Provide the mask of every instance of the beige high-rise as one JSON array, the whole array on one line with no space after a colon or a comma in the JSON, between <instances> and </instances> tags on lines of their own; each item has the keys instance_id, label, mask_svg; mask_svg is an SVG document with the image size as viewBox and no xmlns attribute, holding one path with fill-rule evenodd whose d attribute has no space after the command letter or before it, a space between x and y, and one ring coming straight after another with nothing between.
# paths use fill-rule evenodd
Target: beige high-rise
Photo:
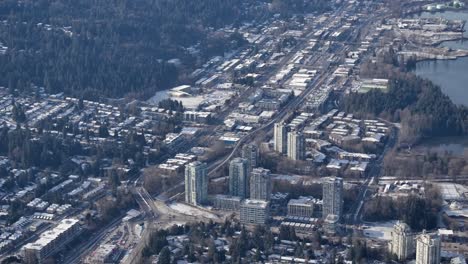
<instances>
[{"instance_id":1,"label":"beige high-rise","mask_svg":"<svg viewBox=\"0 0 468 264\"><path fill-rule=\"evenodd\" d=\"M275 123L274 126L274 150L282 154L286 154L287 152L287 131L286 127L284 123Z\"/></svg>"},{"instance_id":2,"label":"beige high-rise","mask_svg":"<svg viewBox=\"0 0 468 264\"><path fill-rule=\"evenodd\" d=\"M305 141L304 136L299 132L293 131L288 133L287 138L287 155L289 159L294 160L304 160L305 158Z\"/></svg>"},{"instance_id":3,"label":"beige high-rise","mask_svg":"<svg viewBox=\"0 0 468 264\"><path fill-rule=\"evenodd\" d=\"M406 224L402 222L397 222L394 226L391 235L392 239L389 244L389 251L393 254L397 256L398 260L402 261L407 259L410 255L414 254L414 240L415 238L411 231L410 227Z\"/></svg>"},{"instance_id":4,"label":"beige high-rise","mask_svg":"<svg viewBox=\"0 0 468 264\"><path fill-rule=\"evenodd\" d=\"M441 254L441 241L439 236L434 234L429 234L423 231L423 233L417 237L416 242L416 264L440 264Z\"/></svg>"},{"instance_id":5,"label":"beige high-rise","mask_svg":"<svg viewBox=\"0 0 468 264\"><path fill-rule=\"evenodd\" d=\"M255 168L252 172L250 178L250 198L254 200L260 200L269 201L271 196L272 187L270 171L266 169L262 168Z\"/></svg>"},{"instance_id":6,"label":"beige high-rise","mask_svg":"<svg viewBox=\"0 0 468 264\"><path fill-rule=\"evenodd\" d=\"M207 167L206 163L202 163L198 161L190 163L186 166L185 171L185 201L190 204L196 205L200 205L206 203L208 195L208 184Z\"/></svg>"}]
</instances>

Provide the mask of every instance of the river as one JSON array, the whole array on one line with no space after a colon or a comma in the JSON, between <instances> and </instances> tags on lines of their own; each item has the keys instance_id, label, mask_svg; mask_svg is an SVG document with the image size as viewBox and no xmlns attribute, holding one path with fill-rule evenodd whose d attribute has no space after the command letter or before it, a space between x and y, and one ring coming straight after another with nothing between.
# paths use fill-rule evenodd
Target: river
<instances>
[{"instance_id":1,"label":"river","mask_svg":"<svg viewBox=\"0 0 468 264\"><path fill-rule=\"evenodd\" d=\"M419 76L430 80L441 87L442 91L449 96L454 103L468 106L468 56L454 60L447 60L443 61L439 60L418 62L415 69L415 73ZM447 11L443 12L433 13L424 12L416 17L441 17L452 20L463 20L468 21L468 11L460 12ZM455 49L464 49L468 50L468 40L462 40L458 41L448 41L439 45ZM468 32L464 31L464 36L468 38Z\"/></svg>"}]
</instances>

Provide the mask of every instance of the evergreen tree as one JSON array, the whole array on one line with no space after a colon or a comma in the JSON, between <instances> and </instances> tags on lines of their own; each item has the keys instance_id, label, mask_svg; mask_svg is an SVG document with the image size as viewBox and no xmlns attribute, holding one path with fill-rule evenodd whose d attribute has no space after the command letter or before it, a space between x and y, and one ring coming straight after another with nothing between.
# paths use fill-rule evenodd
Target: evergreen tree
<instances>
[{"instance_id":1,"label":"evergreen tree","mask_svg":"<svg viewBox=\"0 0 468 264\"><path fill-rule=\"evenodd\" d=\"M158 264L171 264L171 257L169 248L167 246L163 248L159 254L158 259Z\"/></svg>"}]
</instances>

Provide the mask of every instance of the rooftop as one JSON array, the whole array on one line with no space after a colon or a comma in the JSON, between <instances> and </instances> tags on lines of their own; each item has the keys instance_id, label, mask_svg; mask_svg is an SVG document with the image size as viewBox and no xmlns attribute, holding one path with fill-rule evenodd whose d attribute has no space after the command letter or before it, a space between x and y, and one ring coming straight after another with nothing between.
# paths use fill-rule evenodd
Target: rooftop
<instances>
[{"instance_id":1,"label":"rooftop","mask_svg":"<svg viewBox=\"0 0 468 264\"><path fill-rule=\"evenodd\" d=\"M261 208L267 208L269 203L267 201L251 199L247 199L243 201L243 203L244 205L260 207Z\"/></svg>"},{"instance_id":2,"label":"rooftop","mask_svg":"<svg viewBox=\"0 0 468 264\"><path fill-rule=\"evenodd\" d=\"M40 250L56 239L61 235L74 226L79 222L77 219L63 219L56 227L42 234L41 235L39 239L32 243L30 243L24 246L24 248L29 249L36 250Z\"/></svg>"},{"instance_id":3,"label":"rooftop","mask_svg":"<svg viewBox=\"0 0 468 264\"><path fill-rule=\"evenodd\" d=\"M317 200L312 197L306 197L302 196L297 199L291 199L288 204L289 205L313 205L315 202Z\"/></svg>"}]
</instances>

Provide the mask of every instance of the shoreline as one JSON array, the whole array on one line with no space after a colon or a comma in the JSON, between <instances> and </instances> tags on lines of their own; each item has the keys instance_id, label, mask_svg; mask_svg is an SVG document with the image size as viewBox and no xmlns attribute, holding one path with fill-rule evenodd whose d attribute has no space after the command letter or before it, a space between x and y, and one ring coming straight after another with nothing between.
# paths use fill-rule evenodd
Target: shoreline
<instances>
[{"instance_id":1,"label":"shoreline","mask_svg":"<svg viewBox=\"0 0 468 264\"><path fill-rule=\"evenodd\" d=\"M421 76L418 72L418 67L437 67L433 65L436 65L437 63L441 63L440 67L445 67L445 63L458 63L454 61L457 61L459 59L463 59L462 64L468 57L467 53L465 56L460 56L452 58L446 58L442 59L438 58L427 58L418 60L414 65L409 71L416 75L428 80L435 84L437 80L433 80L430 76ZM464 99L460 101L456 99L457 93L453 94L447 91L454 87L449 84L438 83L437 85L445 95L447 95L453 103L459 107L468 107L467 103ZM424 72L422 75L425 75ZM460 86L460 84L457 85Z\"/></svg>"},{"instance_id":2,"label":"shoreline","mask_svg":"<svg viewBox=\"0 0 468 264\"><path fill-rule=\"evenodd\" d=\"M442 10L433 10L435 11L425 10L411 11L404 14L407 16L419 15L423 13L427 13L434 14L448 12L467 12L468 10L468 5L463 6L465 7L455 8L450 8Z\"/></svg>"},{"instance_id":3,"label":"shoreline","mask_svg":"<svg viewBox=\"0 0 468 264\"><path fill-rule=\"evenodd\" d=\"M454 58L439 59L435 58L430 58L418 60L417 59L416 63L429 62L442 61L440 62L445 61L452 61L462 58L467 58L468 56L468 55L464 55L466 56L461 56Z\"/></svg>"},{"instance_id":4,"label":"shoreline","mask_svg":"<svg viewBox=\"0 0 468 264\"><path fill-rule=\"evenodd\" d=\"M468 14L468 5L463 6L465 7L459 8L451 8L446 10L442 10L430 11L426 10L408 13L403 17L411 19L417 18L421 19L422 17L420 16L424 13L435 14L441 14L440 18L447 19L440 13L449 12L453 12L457 13ZM455 37L450 39L436 40L432 43L430 43L430 46L436 47L446 42L464 40L468 40L468 36L465 36L465 33L467 33L466 27L466 23L468 23L468 20L460 19L460 21L463 21L463 25L461 29L463 30L459 31L453 31L451 32L455 35L457 33L461 33L461 37Z\"/></svg>"},{"instance_id":5,"label":"shoreline","mask_svg":"<svg viewBox=\"0 0 468 264\"><path fill-rule=\"evenodd\" d=\"M450 55L433 55L433 53L425 52L418 52L408 51L400 52L399 54L403 56L405 61L406 61L410 58L414 58L416 62L433 61L439 61L437 60L443 61L458 60L456 59L468 57L468 50L457 50L454 52L464 52L462 53Z\"/></svg>"},{"instance_id":6,"label":"shoreline","mask_svg":"<svg viewBox=\"0 0 468 264\"><path fill-rule=\"evenodd\" d=\"M464 58L468 57L468 46L467 44L467 49L454 49L443 45L444 43L457 42L462 42L467 41L468 44L468 37L463 36L462 38L455 39L451 40L441 41L441 42L432 48L443 49L454 52L466 52L466 54L460 54L452 56L449 56L445 58L427 58L417 59L416 62L435 61L445 61L456 60L460 58Z\"/></svg>"},{"instance_id":7,"label":"shoreline","mask_svg":"<svg viewBox=\"0 0 468 264\"><path fill-rule=\"evenodd\" d=\"M466 41L468 42L468 37L463 36L463 37L455 39L449 40L440 41L440 42L434 45L434 47L439 48L447 48L449 47L439 46L447 42L451 42Z\"/></svg>"},{"instance_id":8,"label":"shoreline","mask_svg":"<svg viewBox=\"0 0 468 264\"><path fill-rule=\"evenodd\" d=\"M455 10L451 9L438 12L429 12L425 11L426 14L436 14L431 16L437 16L451 20L445 16L455 19L457 18L464 21L461 34L457 39L454 34L453 39L438 41L429 47L425 51L426 54L418 54L423 55L416 59L414 67L410 71L419 76L416 72L418 67L427 67L423 65L433 65L439 63L441 63L440 67L444 67L443 64L450 63L449 65L462 63L465 64L468 53L468 38L466 25L468 21L466 18L467 10L468 5L463 8ZM457 93L452 93L448 91L452 88L456 88L449 85L440 84L438 85L443 93L447 95L453 103L459 106L468 107L466 100L462 99L461 101L457 99ZM436 56L437 52L427 52L429 50L437 50L443 54L448 54L448 56ZM426 75L425 79L427 79L434 83L433 79ZM412 17L418 16L420 18L424 12L421 12ZM460 91L457 87L454 91ZM456 85L461 86L458 82ZM467 44L463 42L467 40ZM454 62L458 60L460 62ZM447 12L447 14L443 13Z\"/></svg>"},{"instance_id":9,"label":"shoreline","mask_svg":"<svg viewBox=\"0 0 468 264\"><path fill-rule=\"evenodd\" d=\"M464 36L464 33L467 31L463 31L461 37L454 38L452 39L448 39L444 40L436 41L430 44L429 46L437 48L446 48L444 47L437 47L444 43L449 42L464 41L464 40L468 41L468 37Z\"/></svg>"}]
</instances>

